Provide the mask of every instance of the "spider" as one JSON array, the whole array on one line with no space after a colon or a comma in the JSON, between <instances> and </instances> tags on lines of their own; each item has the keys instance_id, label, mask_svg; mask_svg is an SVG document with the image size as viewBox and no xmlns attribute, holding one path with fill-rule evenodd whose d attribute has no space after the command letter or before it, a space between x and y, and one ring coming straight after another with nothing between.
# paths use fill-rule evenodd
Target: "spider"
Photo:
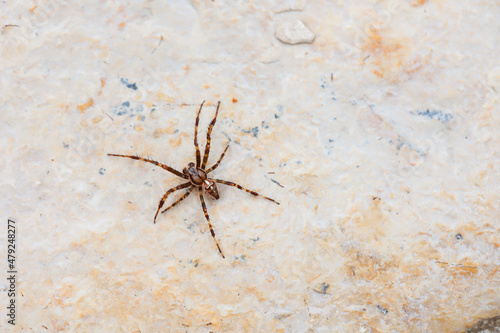
<instances>
[{"instance_id":1,"label":"spider","mask_svg":"<svg viewBox=\"0 0 500 333\"><path fill-rule=\"evenodd\" d=\"M261 195L254 191L245 188L235 183L221 179L209 178L208 174L215 170L221 162L229 146L228 144L219 159L214 165L207 169L206 168L210 150L211 133L216 121L220 105L220 100L217 105L215 116L209 125L207 132L207 142L205 148L204 155L202 161L197 138L198 133L199 117L205 101L203 101L198 111L195 123L194 139L194 143L196 154L196 164L192 161L183 169L182 173L171 167L153 160L131 155L107 154L110 156L124 157L154 164L168 171L181 178L190 180L168 190L163 196L159 203L158 208L154 217L154 223L156 223L156 219L168 196L174 192L182 189L189 188L178 200L162 211L164 213L175 206L188 197L195 188L197 187L202 208L209 227L210 231L218 250L223 258L225 258L216 238L207 210L203 193L207 194L209 198L216 200L219 199L219 195L216 183L232 186L251 194L255 196L258 196L273 202L279 205L278 202L268 197Z\"/></svg>"}]
</instances>

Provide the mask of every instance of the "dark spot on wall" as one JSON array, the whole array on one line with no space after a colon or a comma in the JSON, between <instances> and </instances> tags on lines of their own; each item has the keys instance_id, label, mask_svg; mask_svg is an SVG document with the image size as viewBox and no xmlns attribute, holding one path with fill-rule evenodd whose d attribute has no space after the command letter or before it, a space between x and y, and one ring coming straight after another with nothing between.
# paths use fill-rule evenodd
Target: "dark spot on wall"
<instances>
[{"instance_id":1,"label":"dark spot on wall","mask_svg":"<svg viewBox=\"0 0 500 333\"><path fill-rule=\"evenodd\" d=\"M127 88L131 89L136 90L138 89L136 83L129 83L127 79L121 78L121 80L120 80L122 84L124 84Z\"/></svg>"},{"instance_id":2,"label":"dark spot on wall","mask_svg":"<svg viewBox=\"0 0 500 333\"><path fill-rule=\"evenodd\" d=\"M259 129L258 127L254 127L248 130L246 130L242 129L242 132L247 133L252 133L254 137L258 137Z\"/></svg>"},{"instance_id":3,"label":"dark spot on wall","mask_svg":"<svg viewBox=\"0 0 500 333\"><path fill-rule=\"evenodd\" d=\"M388 310L379 305L377 305L377 308L384 314L388 314L389 312Z\"/></svg>"},{"instance_id":4,"label":"dark spot on wall","mask_svg":"<svg viewBox=\"0 0 500 333\"><path fill-rule=\"evenodd\" d=\"M442 111L438 110L432 110L429 109L425 110L417 110L416 113L417 115L427 117L431 119L436 119L444 123L447 122L453 118L453 115L449 113L443 113Z\"/></svg>"}]
</instances>

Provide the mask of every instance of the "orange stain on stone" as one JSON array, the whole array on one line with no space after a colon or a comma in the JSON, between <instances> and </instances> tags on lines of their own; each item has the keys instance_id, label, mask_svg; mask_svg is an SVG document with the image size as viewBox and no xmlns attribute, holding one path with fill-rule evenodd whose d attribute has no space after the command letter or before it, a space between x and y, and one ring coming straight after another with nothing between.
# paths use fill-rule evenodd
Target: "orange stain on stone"
<instances>
[{"instance_id":1,"label":"orange stain on stone","mask_svg":"<svg viewBox=\"0 0 500 333\"><path fill-rule=\"evenodd\" d=\"M444 268L446 272L454 276L454 277L461 276L473 276L477 275L478 271L478 269L473 263L467 262L462 263L464 264L451 264L444 262L439 262L440 266Z\"/></svg>"},{"instance_id":2,"label":"orange stain on stone","mask_svg":"<svg viewBox=\"0 0 500 333\"><path fill-rule=\"evenodd\" d=\"M170 145L175 148L176 147L177 147L181 144L182 140L181 137L175 137L177 138L172 138L170 141Z\"/></svg>"},{"instance_id":3,"label":"orange stain on stone","mask_svg":"<svg viewBox=\"0 0 500 333\"><path fill-rule=\"evenodd\" d=\"M374 253L367 253L351 247L346 253L348 259L344 265L344 269L347 274L358 279L364 279L369 281L378 280L384 280L389 272L394 270L397 265L392 258L385 258L381 255Z\"/></svg>"},{"instance_id":4,"label":"orange stain on stone","mask_svg":"<svg viewBox=\"0 0 500 333\"><path fill-rule=\"evenodd\" d=\"M422 69L425 64L430 62L432 54L432 50L421 50L417 53L412 49L412 45L416 42L404 37L392 37L387 34L383 34L378 28L372 27L364 44L361 48L364 52L369 54L369 57L365 58L366 63L370 64L374 67L372 71L376 76L386 79L396 77L401 74L406 74L410 75ZM382 21L379 25L383 25Z\"/></svg>"},{"instance_id":5,"label":"orange stain on stone","mask_svg":"<svg viewBox=\"0 0 500 333\"><path fill-rule=\"evenodd\" d=\"M154 131L153 136L154 138L158 138L162 136L164 134L174 134L176 127L176 125L172 124L166 128L160 128Z\"/></svg>"},{"instance_id":6,"label":"orange stain on stone","mask_svg":"<svg viewBox=\"0 0 500 333\"><path fill-rule=\"evenodd\" d=\"M403 45L399 42L381 36L380 31L374 30L371 34L362 48L364 51L369 53L372 57L371 62L378 68L373 70L373 73L381 78L385 76L386 72L393 70L389 67L401 67L401 58L404 54L403 49Z\"/></svg>"},{"instance_id":7,"label":"orange stain on stone","mask_svg":"<svg viewBox=\"0 0 500 333\"><path fill-rule=\"evenodd\" d=\"M85 110L94 105L94 100L91 98L89 98L86 103L82 104L77 106L77 110L78 109L80 113L83 113Z\"/></svg>"},{"instance_id":8,"label":"orange stain on stone","mask_svg":"<svg viewBox=\"0 0 500 333\"><path fill-rule=\"evenodd\" d=\"M159 92L155 94L156 99L160 101L164 101L166 102L173 103L174 101L174 99L163 93Z\"/></svg>"},{"instance_id":9,"label":"orange stain on stone","mask_svg":"<svg viewBox=\"0 0 500 333\"><path fill-rule=\"evenodd\" d=\"M105 78L101 78L100 80L101 84L101 86L98 92L98 95L101 95L102 93L102 91L106 83L106 79Z\"/></svg>"},{"instance_id":10,"label":"orange stain on stone","mask_svg":"<svg viewBox=\"0 0 500 333\"><path fill-rule=\"evenodd\" d=\"M416 0L418 1L414 1L411 5L411 6L416 7L422 6L423 5L429 1L427 0Z\"/></svg>"}]
</instances>

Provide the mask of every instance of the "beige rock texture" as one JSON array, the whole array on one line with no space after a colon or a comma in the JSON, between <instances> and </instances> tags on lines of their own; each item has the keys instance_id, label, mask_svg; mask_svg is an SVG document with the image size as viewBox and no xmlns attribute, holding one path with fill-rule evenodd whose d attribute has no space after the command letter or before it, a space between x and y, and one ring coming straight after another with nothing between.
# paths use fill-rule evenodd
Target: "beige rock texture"
<instances>
[{"instance_id":1,"label":"beige rock texture","mask_svg":"<svg viewBox=\"0 0 500 333\"><path fill-rule=\"evenodd\" d=\"M497 1L362 0L358 1L226 1L105 1L22 0L1 2L0 60L0 184L1 332L464 332L483 319L500 316L500 106L500 8ZM192 195L153 222L154 214L165 191L185 181L155 165L111 156L107 153L139 155L181 170L195 158L193 138L196 113L204 100L199 137L202 150L217 101L222 103L212 137L209 164L214 164L228 143L229 149L213 177L229 180L279 201L280 205L221 184L219 201L207 199L208 212L225 259L217 251L197 195ZM7 323L8 218L16 222L16 326ZM279 41L274 34L281 24L301 21L314 35L313 42L291 45ZM183 195L181 190L167 199L167 206Z\"/></svg>"}]
</instances>

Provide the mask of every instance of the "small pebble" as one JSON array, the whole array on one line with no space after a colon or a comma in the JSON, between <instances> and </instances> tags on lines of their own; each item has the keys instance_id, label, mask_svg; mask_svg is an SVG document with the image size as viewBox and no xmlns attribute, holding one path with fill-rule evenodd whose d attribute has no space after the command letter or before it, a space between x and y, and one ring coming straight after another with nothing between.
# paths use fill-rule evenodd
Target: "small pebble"
<instances>
[{"instance_id":1,"label":"small pebble","mask_svg":"<svg viewBox=\"0 0 500 333\"><path fill-rule=\"evenodd\" d=\"M312 43L315 37L315 36L301 21L292 22L284 23L277 27L275 35L277 39L284 43L293 45L303 43Z\"/></svg>"}]
</instances>

